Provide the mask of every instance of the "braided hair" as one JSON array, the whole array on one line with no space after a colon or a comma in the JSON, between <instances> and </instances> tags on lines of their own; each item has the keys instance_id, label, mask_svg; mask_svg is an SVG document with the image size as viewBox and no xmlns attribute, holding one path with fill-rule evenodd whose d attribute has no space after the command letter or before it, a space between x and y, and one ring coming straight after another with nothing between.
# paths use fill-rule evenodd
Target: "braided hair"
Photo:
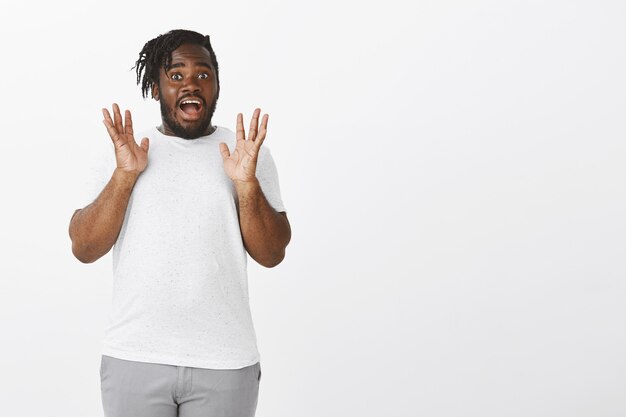
<instances>
[{"instance_id":1,"label":"braided hair","mask_svg":"<svg viewBox=\"0 0 626 417\"><path fill-rule=\"evenodd\" d=\"M178 30L172 30L149 41L145 44L139 54L139 58L136 62L134 67L137 75L137 85L141 84L142 96L146 98L152 87L155 82L158 86L160 68L167 69L171 63L171 55L173 51L183 44L197 44L203 46L209 51L211 62L215 69L218 90L219 92L219 76L218 65L216 57L210 42L210 37L193 31L177 29Z\"/></svg>"}]
</instances>

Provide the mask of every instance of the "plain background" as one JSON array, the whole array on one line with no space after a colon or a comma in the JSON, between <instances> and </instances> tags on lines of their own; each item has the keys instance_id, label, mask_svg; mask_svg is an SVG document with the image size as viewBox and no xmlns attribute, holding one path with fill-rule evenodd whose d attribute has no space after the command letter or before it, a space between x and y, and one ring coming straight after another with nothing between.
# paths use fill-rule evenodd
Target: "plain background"
<instances>
[{"instance_id":1,"label":"plain background","mask_svg":"<svg viewBox=\"0 0 626 417\"><path fill-rule=\"evenodd\" d=\"M308 2L269 1L173 2L3 2L1 8L2 63L0 70L2 136L1 169L2 215L0 402L3 416L101 416L99 352L112 290L110 255L85 266L72 257L67 229L85 178L93 173L90 155L110 142L102 123L101 108L116 102L133 112L136 130L159 124L158 103L142 99L131 69L144 42L175 27L209 33L220 64L221 95L213 122L234 129L236 112L243 112L247 124L255 106L270 114L266 144L275 158L294 235L284 262L272 270L250 264L249 277L251 304L263 369L257 417L382 416L547 416L626 416L625 158L626 154L626 4L621 1L345 1Z\"/></svg>"}]
</instances>

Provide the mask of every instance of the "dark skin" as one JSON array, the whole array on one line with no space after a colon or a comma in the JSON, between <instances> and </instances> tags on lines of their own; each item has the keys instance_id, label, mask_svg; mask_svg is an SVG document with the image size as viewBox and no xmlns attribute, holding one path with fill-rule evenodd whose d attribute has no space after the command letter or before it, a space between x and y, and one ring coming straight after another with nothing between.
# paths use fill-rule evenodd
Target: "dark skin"
<instances>
[{"instance_id":1,"label":"dark skin","mask_svg":"<svg viewBox=\"0 0 626 417\"><path fill-rule=\"evenodd\" d=\"M193 137L205 136L214 132L215 128L210 122L214 107L219 95L219 90L215 73L208 50L200 45L188 45L184 44L172 52L172 58L170 66L167 71L161 67L158 83L152 86L152 95L155 100L160 101L166 109L171 121L162 116L162 125L158 128L163 134L171 136L180 136L172 124L175 123L184 129L195 130ZM188 113L182 110L180 104L185 99L198 99L200 108ZM208 126L198 131L197 127L202 125L202 121L208 121Z\"/></svg>"},{"instance_id":2,"label":"dark skin","mask_svg":"<svg viewBox=\"0 0 626 417\"><path fill-rule=\"evenodd\" d=\"M139 175L147 167L149 139L143 138L139 146L134 139L131 114L127 109L123 122L119 106L113 104L113 119L107 109L103 109L104 122L115 148L117 167L109 183L95 201L83 209L77 210L71 219L69 232L72 240L72 251L79 260L86 263L93 262L108 252L117 240L132 189ZM272 208L263 194L255 174L259 150L266 136L268 115L264 115L259 129L260 109L256 108L253 114L246 140L242 113L237 114L237 142L232 154L225 143L219 145L224 164L224 170L234 183L239 204L239 220L243 243L250 256L261 265L271 267L278 265L285 257L285 249L291 238L291 228L285 212L278 212ZM184 132L191 139L213 133L216 129L211 123L211 118L219 93L217 82L208 50L200 45L184 44L172 52L172 62L167 71L161 69L158 85L153 86L152 92L154 99L162 101L162 108L165 112L159 130L166 135L182 137L180 132Z\"/></svg>"}]
</instances>

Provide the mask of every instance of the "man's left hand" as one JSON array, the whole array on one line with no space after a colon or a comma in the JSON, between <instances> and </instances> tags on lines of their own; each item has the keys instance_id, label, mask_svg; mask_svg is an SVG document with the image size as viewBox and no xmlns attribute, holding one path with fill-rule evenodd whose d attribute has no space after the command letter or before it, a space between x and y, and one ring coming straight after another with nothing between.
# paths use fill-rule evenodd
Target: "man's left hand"
<instances>
[{"instance_id":1,"label":"man's left hand","mask_svg":"<svg viewBox=\"0 0 626 417\"><path fill-rule=\"evenodd\" d=\"M242 113L237 114L236 137L236 146L234 150L231 154L227 145L223 142L219 145L223 160L225 173L235 182L239 182L243 183L256 181L256 168L259 150L266 136L268 118L268 114L264 114L259 130L258 123L261 110L256 108L252 117L249 130L248 139L245 138L245 134Z\"/></svg>"}]
</instances>

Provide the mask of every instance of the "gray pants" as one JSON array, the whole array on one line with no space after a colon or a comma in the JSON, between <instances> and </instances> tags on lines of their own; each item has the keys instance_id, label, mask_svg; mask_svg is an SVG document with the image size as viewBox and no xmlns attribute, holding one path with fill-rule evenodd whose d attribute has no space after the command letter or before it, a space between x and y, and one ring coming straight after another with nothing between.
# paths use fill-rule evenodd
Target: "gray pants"
<instances>
[{"instance_id":1,"label":"gray pants","mask_svg":"<svg viewBox=\"0 0 626 417\"><path fill-rule=\"evenodd\" d=\"M260 362L240 369L219 370L130 361L102 355L100 372L102 400L105 417L254 417L257 405L261 373Z\"/></svg>"}]
</instances>

